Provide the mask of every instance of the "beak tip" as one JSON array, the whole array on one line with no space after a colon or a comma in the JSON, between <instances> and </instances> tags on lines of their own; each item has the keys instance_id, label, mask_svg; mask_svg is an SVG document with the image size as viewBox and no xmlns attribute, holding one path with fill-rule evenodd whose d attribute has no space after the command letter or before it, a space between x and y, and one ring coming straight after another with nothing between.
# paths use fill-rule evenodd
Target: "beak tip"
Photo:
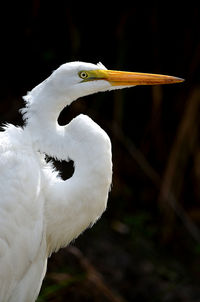
<instances>
[{"instance_id":1,"label":"beak tip","mask_svg":"<svg viewBox=\"0 0 200 302\"><path fill-rule=\"evenodd\" d=\"M184 82L186 80L182 78L176 77L177 82L179 83L180 82Z\"/></svg>"}]
</instances>

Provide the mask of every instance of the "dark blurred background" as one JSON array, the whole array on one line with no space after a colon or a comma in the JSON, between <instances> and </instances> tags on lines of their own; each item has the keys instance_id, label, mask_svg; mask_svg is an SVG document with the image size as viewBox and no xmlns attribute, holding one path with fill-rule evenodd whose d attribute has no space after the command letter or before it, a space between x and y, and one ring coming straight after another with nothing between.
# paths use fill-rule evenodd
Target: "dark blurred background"
<instances>
[{"instance_id":1,"label":"dark blurred background","mask_svg":"<svg viewBox=\"0 0 200 302\"><path fill-rule=\"evenodd\" d=\"M43 80L62 63L77 60L95 63L100 61L109 69L167 74L185 78L185 82L177 85L138 87L125 90L93 95L83 98L64 109L59 118L59 124L66 124L75 116L81 113L87 114L107 132L112 139L114 169L112 189L110 193L107 211L94 227L88 230L67 248L53 255L49 261L48 272L38 302L51 301L109 301L114 302L137 301L185 301L196 302L200 301L200 135L200 8L189 2L164 2L149 4L134 2L114 3L92 2L91 6L83 2L68 5L69 1L50 1L32 0L24 3L18 2L1 5L1 20L0 35L1 41L0 58L1 64L0 121L22 126L22 119L18 110L24 105L21 96ZM54 163L66 179L72 172L72 163Z\"/></svg>"}]
</instances>

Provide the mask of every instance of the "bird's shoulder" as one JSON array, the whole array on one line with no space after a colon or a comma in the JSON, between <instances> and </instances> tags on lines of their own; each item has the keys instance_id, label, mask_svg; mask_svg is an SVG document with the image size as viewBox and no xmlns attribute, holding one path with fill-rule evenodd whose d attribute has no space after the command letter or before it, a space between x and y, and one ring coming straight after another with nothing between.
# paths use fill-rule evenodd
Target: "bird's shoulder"
<instances>
[{"instance_id":1,"label":"bird's shoulder","mask_svg":"<svg viewBox=\"0 0 200 302\"><path fill-rule=\"evenodd\" d=\"M15 194L20 192L23 193L23 191L33 198L35 193L33 188L38 187L38 181L40 181L41 163L40 159L37 154L33 149L29 138L23 130L22 128L18 128L14 126L10 125L4 131L0 133L0 192L3 193L4 191L9 189L9 195L16 190Z\"/></svg>"}]
</instances>

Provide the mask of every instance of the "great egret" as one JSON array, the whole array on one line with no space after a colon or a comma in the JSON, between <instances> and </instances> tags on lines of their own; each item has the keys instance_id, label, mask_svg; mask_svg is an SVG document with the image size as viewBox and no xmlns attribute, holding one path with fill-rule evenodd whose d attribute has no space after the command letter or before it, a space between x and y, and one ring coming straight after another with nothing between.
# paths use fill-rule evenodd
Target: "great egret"
<instances>
[{"instance_id":1,"label":"great egret","mask_svg":"<svg viewBox=\"0 0 200 302\"><path fill-rule=\"evenodd\" d=\"M111 144L108 135L93 121L87 116L82 114L76 117L67 126L58 126L57 119L62 109L78 98L92 93L137 85L175 83L183 80L169 76L136 73L107 70L101 63L96 65L82 62L63 63L51 76L36 87L24 97L26 105L22 112L25 123L24 128L6 125L0 135L0 302L31 302L36 300L46 271L47 259L53 252L66 245L100 217L106 207L112 176ZM76 167L73 176L64 182L59 176L52 165L46 162L45 154L60 160L72 159Z\"/></svg>"}]
</instances>

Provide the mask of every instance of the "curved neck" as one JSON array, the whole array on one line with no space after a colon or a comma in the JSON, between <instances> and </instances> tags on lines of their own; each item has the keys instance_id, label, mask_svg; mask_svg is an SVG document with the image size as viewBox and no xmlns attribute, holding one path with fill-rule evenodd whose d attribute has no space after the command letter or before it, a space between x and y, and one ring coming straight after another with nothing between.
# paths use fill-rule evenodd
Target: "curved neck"
<instances>
[{"instance_id":1,"label":"curved neck","mask_svg":"<svg viewBox=\"0 0 200 302\"><path fill-rule=\"evenodd\" d=\"M91 224L93 224L106 208L107 200L112 177L112 170L111 147L110 141L106 133L95 123L88 117L84 115L80 115L72 120L67 126L60 127L57 122L60 111L64 108L66 104L70 104L72 100L61 100L54 102L50 94L48 101L40 98L39 107L36 99L33 103L28 104L25 114L27 121L25 130L28 131L31 137L34 149L60 160L66 160L73 159L75 166L75 171L72 177L65 181L55 176L46 169L42 172L46 175L46 182L44 186L45 202L45 209L47 248L48 254L57 249L68 244L71 240L75 238ZM44 104L48 104L48 108L44 108Z\"/></svg>"}]
</instances>

